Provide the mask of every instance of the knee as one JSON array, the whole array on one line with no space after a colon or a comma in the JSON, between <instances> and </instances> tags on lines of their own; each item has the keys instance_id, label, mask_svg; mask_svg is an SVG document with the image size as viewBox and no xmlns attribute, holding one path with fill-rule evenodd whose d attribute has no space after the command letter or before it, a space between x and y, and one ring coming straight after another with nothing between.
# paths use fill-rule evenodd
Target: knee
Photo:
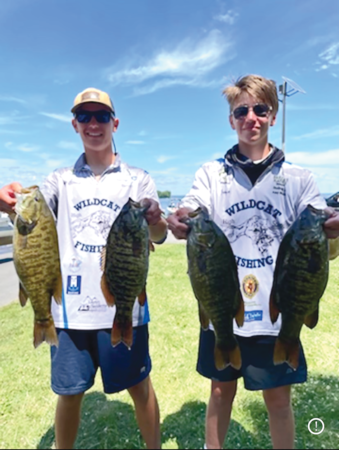
<instances>
[{"instance_id":1,"label":"knee","mask_svg":"<svg viewBox=\"0 0 339 450\"><path fill-rule=\"evenodd\" d=\"M264 394L264 398L267 409L270 414L278 414L284 416L290 415L291 409L291 399L289 395L285 395L280 393L271 393L273 392Z\"/></svg>"},{"instance_id":2,"label":"knee","mask_svg":"<svg viewBox=\"0 0 339 450\"><path fill-rule=\"evenodd\" d=\"M152 386L150 382L149 378L147 378L138 384L128 389L128 391L134 402L140 402L147 403L149 399L150 395L150 393L152 390Z\"/></svg>"},{"instance_id":3,"label":"knee","mask_svg":"<svg viewBox=\"0 0 339 450\"><path fill-rule=\"evenodd\" d=\"M71 406L69 407L80 405L83 397L84 395L84 393L79 393L81 394L71 395L60 395L59 398L59 403L60 403L64 405Z\"/></svg>"},{"instance_id":4,"label":"knee","mask_svg":"<svg viewBox=\"0 0 339 450\"><path fill-rule=\"evenodd\" d=\"M212 401L216 404L223 404L227 403L231 405L233 402L235 397L236 391L236 387L237 386L232 383L215 383L217 384L212 383L211 393L211 397Z\"/></svg>"}]
</instances>

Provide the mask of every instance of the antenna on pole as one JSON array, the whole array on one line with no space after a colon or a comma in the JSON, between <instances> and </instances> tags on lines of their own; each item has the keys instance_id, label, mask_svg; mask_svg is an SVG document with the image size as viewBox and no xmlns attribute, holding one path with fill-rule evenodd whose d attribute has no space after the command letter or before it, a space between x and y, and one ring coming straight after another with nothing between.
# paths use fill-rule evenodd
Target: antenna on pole
<instances>
[{"instance_id":1,"label":"antenna on pole","mask_svg":"<svg viewBox=\"0 0 339 450\"><path fill-rule=\"evenodd\" d=\"M305 94L306 92L296 83L290 79L287 78L283 76L282 77L284 81L283 84L279 85L279 92L283 97L284 98L281 100L278 101L282 101L283 105L282 131L282 150L285 154L285 126L286 120L285 121L286 110L286 97L289 97L299 92Z\"/></svg>"}]
</instances>

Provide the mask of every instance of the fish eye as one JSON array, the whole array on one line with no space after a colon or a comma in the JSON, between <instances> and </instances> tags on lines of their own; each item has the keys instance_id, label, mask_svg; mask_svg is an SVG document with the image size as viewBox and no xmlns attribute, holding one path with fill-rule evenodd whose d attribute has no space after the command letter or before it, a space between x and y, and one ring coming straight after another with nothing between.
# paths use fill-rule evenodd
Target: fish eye
<instances>
[{"instance_id":1,"label":"fish eye","mask_svg":"<svg viewBox=\"0 0 339 450\"><path fill-rule=\"evenodd\" d=\"M34 200L37 202L39 202L39 198L37 197L36 196Z\"/></svg>"}]
</instances>

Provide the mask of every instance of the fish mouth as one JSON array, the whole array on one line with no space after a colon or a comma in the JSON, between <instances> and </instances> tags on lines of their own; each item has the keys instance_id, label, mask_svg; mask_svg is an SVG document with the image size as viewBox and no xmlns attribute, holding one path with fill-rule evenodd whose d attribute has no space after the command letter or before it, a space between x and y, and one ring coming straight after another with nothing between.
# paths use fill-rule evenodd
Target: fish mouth
<instances>
[{"instance_id":1,"label":"fish mouth","mask_svg":"<svg viewBox=\"0 0 339 450\"><path fill-rule=\"evenodd\" d=\"M20 192L15 192L15 196L17 201L15 206L14 209L15 213L19 216L22 221L30 225L34 223L32 219L27 219L23 213L24 209L23 203L25 198L40 187L36 186L32 186L28 188L22 188Z\"/></svg>"},{"instance_id":2,"label":"fish mouth","mask_svg":"<svg viewBox=\"0 0 339 450\"><path fill-rule=\"evenodd\" d=\"M198 216L202 213L208 216L209 216L207 208L203 206L201 206L195 210L188 213L188 217L192 218L196 218Z\"/></svg>"},{"instance_id":3,"label":"fish mouth","mask_svg":"<svg viewBox=\"0 0 339 450\"><path fill-rule=\"evenodd\" d=\"M308 204L307 207L312 213L316 215L325 217L329 217L331 214L322 209L318 209L313 206L310 204Z\"/></svg>"}]
</instances>

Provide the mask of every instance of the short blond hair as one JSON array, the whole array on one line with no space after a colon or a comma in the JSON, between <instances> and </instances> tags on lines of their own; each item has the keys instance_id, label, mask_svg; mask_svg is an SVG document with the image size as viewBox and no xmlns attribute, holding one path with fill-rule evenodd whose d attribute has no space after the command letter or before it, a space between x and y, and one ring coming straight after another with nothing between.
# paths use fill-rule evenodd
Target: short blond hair
<instances>
[{"instance_id":1,"label":"short blond hair","mask_svg":"<svg viewBox=\"0 0 339 450\"><path fill-rule=\"evenodd\" d=\"M275 81L256 75L251 74L238 79L238 80L228 86L223 90L223 94L226 98L230 106L230 111L232 112L234 104L240 96L244 92L266 103L271 106L273 115L275 115L278 111L279 104L276 84Z\"/></svg>"}]
</instances>

